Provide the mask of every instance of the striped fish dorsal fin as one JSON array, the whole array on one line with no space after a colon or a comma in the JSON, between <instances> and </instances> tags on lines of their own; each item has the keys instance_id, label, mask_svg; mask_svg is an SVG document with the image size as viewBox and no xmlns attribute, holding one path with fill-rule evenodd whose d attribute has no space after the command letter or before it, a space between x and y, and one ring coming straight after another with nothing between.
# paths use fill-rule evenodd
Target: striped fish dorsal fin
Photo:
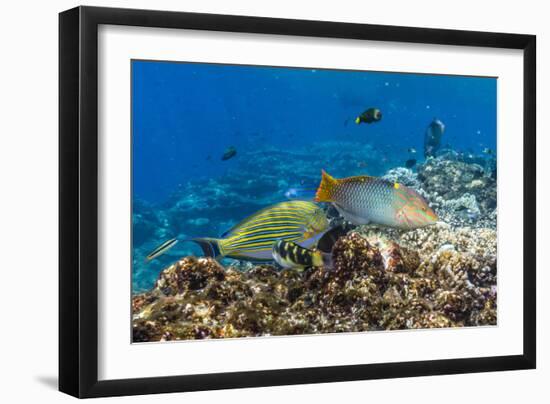
<instances>
[{"instance_id":1,"label":"striped fish dorsal fin","mask_svg":"<svg viewBox=\"0 0 550 404\"><path fill-rule=\"evenodd\" d=\"M234 230L241 225L243 221L241 221L231 227L227 230L223 232L220 236L221 239L229 237Z\"/></svg>"},{"instance_id":2,"label":"striped fish dorsal fin","mask_svg":"<svg viewBox=\"0 0 550 404\"><path fill-rule=\"evenodd\" d=\"M238 222L231 227L220 235L220 238L226 238L231 236L235 234L238 229L244 226L248 223L253 219L265 213L269 210L273 208L273 206L268 206L257 211Z\"/></svg>"},{"instance_id":3,"label":"striped fish dorsal fin","mask_svg":"<svg viewBox=\"0 0 550 404\"><path fill-rule=\"evenodd\" d=\"M268 220L272 217L278 217L287 215L290 216L305 216L316 207L313 203L301 201L291 201L289 202L283 202L266 207L258 211L235 224L221 235L221 238L228 238L239 234L244 229L250 226L254 226L254 223L258 221Z\"/></svg>"}]
</instances>

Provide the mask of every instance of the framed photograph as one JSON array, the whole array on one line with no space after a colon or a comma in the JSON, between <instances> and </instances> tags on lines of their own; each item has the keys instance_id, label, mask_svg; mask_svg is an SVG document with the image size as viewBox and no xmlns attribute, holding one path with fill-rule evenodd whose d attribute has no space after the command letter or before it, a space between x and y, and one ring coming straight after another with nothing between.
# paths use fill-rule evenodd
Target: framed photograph
<instances>
[{"instance_id":1,"label":"framed photograph","mask_svg":"<svg viewBox=\"0 0 550 404\"><path fill-rule=\"evenodd\" d=\"M523 369L535 368L535 36L525 35L174 12L79 7L60 13L60 264L59 389L78 398Z\"/></svg>"}]
</instances>

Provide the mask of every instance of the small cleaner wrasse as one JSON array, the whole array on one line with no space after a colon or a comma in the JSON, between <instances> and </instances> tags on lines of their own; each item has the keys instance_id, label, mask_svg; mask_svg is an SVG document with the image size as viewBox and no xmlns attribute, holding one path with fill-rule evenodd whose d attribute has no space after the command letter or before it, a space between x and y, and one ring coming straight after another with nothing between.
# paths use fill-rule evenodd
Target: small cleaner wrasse
<instances>
[{"instance_id":1,"label":"small cleaner wrasse","mask_svg":"<svg viewBox=\"0 0 550 404\"><path fill-rule=\"evenodd\" d=\"M179 241L175 238L173 238L163 243L150 253L146 258L146 262L148 262L158 257L166 252L174 246Z\"/></svg>"},{"instance_id":2,"label":"small cleaner wrasse","mask_svg":"<svg viewBox=\"0 0 550 404\"><path fill-rule=\"evenodd\" d=\"M328 229L329 223L323 210L313 202L296 200L279 203L263 209L246 218L225 233L219 238L197 238L190 240L198 243L201 247L205 256L219 258L223 257L260 262L273 261L272 250L274 243L280 239L293 242L303 247L311 247L316 245L318 241Z\"/></svg>"},{"instance_id":3,"label":"small cleaner wrasse","mask_svg":"<svg viewBox=\"0 0 550 404\"><path fill-rule=\"evenodd\" d=\"M361 225L371 223L401 229L412 229L435 224L438 218L434 211L430 208L424 198L414 190L403 185L380 178L365 176L359 176L337 179L322 171L322 179L316 194L315 202L331 202L344 218L355 225Z\"/></svg>"}]
</instances>

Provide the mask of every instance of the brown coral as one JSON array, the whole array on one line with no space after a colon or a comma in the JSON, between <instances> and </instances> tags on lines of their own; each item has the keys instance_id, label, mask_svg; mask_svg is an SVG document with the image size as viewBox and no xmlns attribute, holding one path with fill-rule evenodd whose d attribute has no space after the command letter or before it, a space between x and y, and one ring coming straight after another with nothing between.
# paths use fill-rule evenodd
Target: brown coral
<instances>
[{"instance_id":1,"label":"brown coral","mask_svg":"<svg viewBox=\"0 0 550 404\"><path fill-rule=\"evenodd\" d=\"M272 335L284 335L414 328L432 328L496 324L496 260L491 242L496 242L491 233L484 233L476 247L462 231L434 227L400 235L400 245L377 232L368 232L364 235L354 232L338 240L333 249L334 268L311 268L303 272L288 270L281 271L270 265L256 266L246 272L223 267L213 259L187 257L164 269L151 292L134 296L132 303L133 313L133 338L134 342ZM442 248L436 240L454 243L452 248Z\"/></svg>"}]
</instances>

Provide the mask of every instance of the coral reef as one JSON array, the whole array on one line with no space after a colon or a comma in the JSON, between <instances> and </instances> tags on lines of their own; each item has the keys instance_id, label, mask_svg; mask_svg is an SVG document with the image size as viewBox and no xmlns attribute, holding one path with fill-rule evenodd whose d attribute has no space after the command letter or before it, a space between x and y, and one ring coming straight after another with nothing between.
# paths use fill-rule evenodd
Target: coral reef
<instances>
[{"instance_id":1,"label":"coral reef","mask_svg":"<svg viewBox=\"0 0 550 404\"><path fill-rule=\"evenodd\" d=\"M417 190L422 190L422 184L419 180L417 174L410 169L403 167L398 167L388 170L383 177L387 180L400 183Z\"/></svg>"},{"instance_id":2,"label":"coral reef","mask_svg":"<svg viewBox=\"0 0 550 404\"><path fill-rule=\"evenodd\" d=\"M439 158L429 159L418 167L418 178L427 197L440 216L448 223L460 224L465 221L473 223L477 222L479 227L495 227L497 197L496 180L491 171L478 164Z\"/></svg>"},{"instance_id":3,"label":"coral reef","mask_svg":"<svg viewBox=\"0 0 550 404\"><path fill-rule=\"evenodd\" d=\"M383 177L389 180L402 183L415 189L428 200L431 206L438 214L441 220L455 226L467 225L479 228L496 228L496 179L493 175L493 171L487 169L476 163L468 163L454 159L450 160L439 157L427 159L424 163L418 165L418 173L414 172L410 169L399 167L389 170Z\"/></svg>"},{"instance_id":4,"label":"coral reef","mask_svg":"<svg viewBox=\"0 0 550 404\"><path fill-rule=\"evenodd\" d=\"M189 257L183 258L162 271L152 290L133 296L133 342L276 335L309 334L316 333L490 325L496 325L496 233L491 230L476 230L477 242L473 241L468 229L453 230L450 226L435 226L433 230L421 229L395 236L372 229L350 233L337 241L333 249L334 268L311 268L304 271L281 270L269 265L255 266L246 272L231 266L225 268L213 259Z\"/></svg>"},{"instance_id":5,"label":"coral reef","mask_svg":"<svg viewBox=\"0 0 550 404\"><path fill-rule=\"evenodd\" d=\"M491 325L496 325L497 300L496 169L489 160L459 158L455 155L427 159L412 169L401 167L390 168L380 163L380 156L368 146L339 143L304 152L273 149L268 153L247 153L238 166L220 177L203 182L191 181L183 186L161 208L135 200L133 220L133 338L135 342L365 331ZM145 264L144 257L159 242L175 236L182 239L198 236L216 236L234 224L234 220L284 198L284 192L290 187L317 185L320 169L328 167L335 176L347 173L381 175L388 179L415 188L438 214L440 221L434 226L408 231L372 226L349 226L331 205L324 206L332 225L344 224L348 234L337 241L332 250L334 268L309 268L302 272L229 259L218 262L209 258L195 258L202 253L189 243L180 243L159 259ZM244 176L243 172L258 172L254 179Z\"/></svg>"}]
</instances>

